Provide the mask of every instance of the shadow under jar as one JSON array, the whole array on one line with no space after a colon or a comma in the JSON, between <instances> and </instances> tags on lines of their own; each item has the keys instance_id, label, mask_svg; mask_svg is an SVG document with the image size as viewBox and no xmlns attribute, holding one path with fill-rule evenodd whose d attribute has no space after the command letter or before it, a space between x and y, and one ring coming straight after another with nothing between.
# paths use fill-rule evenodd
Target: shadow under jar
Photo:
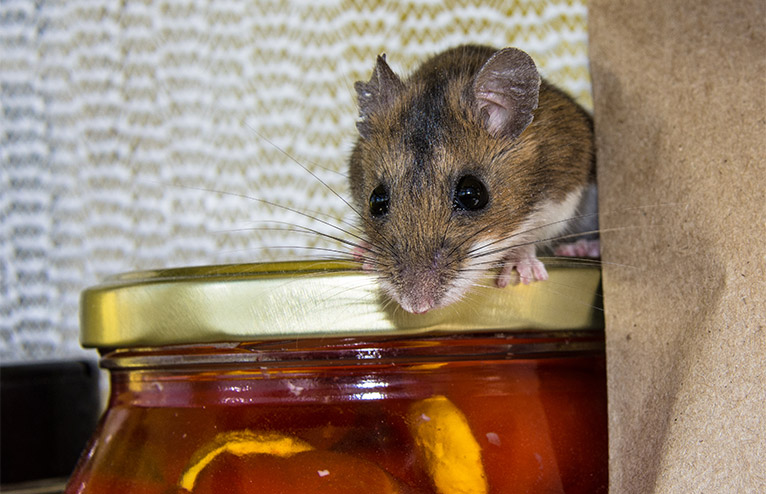
<instances>
[{"instance_id":1,"label":"shadow under jar","mask_svg":"<svg viewBox=\"0 0 766 494\"><path fill-rule=\"evenodd\" d=\"M406 314L380 299L371 276L339 263L304 262L191 268L124 275L84 292L82 300L82 344L100 349L111 378L111 397L98 429L69 483L66 493L218 494L237 493L323 494L350 493L597 493L607 491L607 434L603 320L597 301L599 269L549 265L550 280L537 285L481 289L458 304L421 315Z\"/></svg>"}]
</instances>

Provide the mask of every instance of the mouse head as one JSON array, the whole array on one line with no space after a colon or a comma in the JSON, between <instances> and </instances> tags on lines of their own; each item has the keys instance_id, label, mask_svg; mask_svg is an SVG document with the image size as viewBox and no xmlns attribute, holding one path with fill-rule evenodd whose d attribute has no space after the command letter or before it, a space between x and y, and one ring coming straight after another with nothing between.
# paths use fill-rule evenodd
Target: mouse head
<instances>
[{"instance_id":1,"label":"mouse head","mask_svg":"<svg viewBox=\"0 0 766 494\"><path fill-rule=\"evenodd\" d=\"M534 159L535 145L525 134L537 106L540 77L530 56L512 47L498 51L482 47L463 47L445 52L427 62L404 82L387 65L385 56L379 56L370 81L355 83L361 113L357 125L360 135L350 161L351 192L370 248L364 253L365 263L375 269L386 292L408 312L420 313L450 304L460 298L482 273L501 260L508 244L507 233L518 229L531 211L531 200L518 192L534 189L534 174L524 172L526 162Z\"/></svg>"}]
</instances>

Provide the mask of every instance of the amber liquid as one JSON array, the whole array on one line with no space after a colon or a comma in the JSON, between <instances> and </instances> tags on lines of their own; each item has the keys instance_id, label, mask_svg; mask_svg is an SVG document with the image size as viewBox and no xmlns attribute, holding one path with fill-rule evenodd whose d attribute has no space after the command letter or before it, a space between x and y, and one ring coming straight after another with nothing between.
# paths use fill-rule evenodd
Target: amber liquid
<instances>
[{"instance_id":1,"label":"amber liquid","mask_svg":"<svg viewBox=\"0 0 766 494\"><path fill-rule=\"evenodd\" d=\"M584 351L565 356L560 353L511 357L459 351L427 352L428 359L410 357L383 345L383 356L368 348L357 362L303 362L299 365L269 364L197 365L182 369L112 370L112 398L97 434L69 483L66 493L186 494L178 482L197 452L222 432L240 430L274 432L309 443L315 450L287 457L264 454L239 455L226 453L218 455L201 469L191 492L199 494L423 493L452 494L435 486L424 457L414 443L407 413L415 402L437 395L446 397L461 411L481 449L481 460L489 493L598 493L607 491L607 436L604 352Z\"/></svg>"}]
</instances>

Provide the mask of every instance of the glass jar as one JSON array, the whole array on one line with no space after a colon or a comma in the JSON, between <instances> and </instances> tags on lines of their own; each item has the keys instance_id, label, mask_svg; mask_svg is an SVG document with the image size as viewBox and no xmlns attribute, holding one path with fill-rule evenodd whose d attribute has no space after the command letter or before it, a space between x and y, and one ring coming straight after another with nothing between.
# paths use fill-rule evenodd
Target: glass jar
<instances>
[{"instance_id":1,"label":"glass jar","mask_svg":"<svg viewBox=\"0 0 766 494\"><path fill-rule=\"evenodd\" d=\"M199 268L124 276L83 294L83 343L103 349L102 364L111 375L111 397L99 428L68 485L66 493L180 494L185 493L439 493L594 493L607 491L606 395L602 319L595 300L599 270L549 266L550 284L486 289L455 306L421 315L406 314L381 300L368 275L338 264L299 263Z\"/></svg>"}]
</instances>

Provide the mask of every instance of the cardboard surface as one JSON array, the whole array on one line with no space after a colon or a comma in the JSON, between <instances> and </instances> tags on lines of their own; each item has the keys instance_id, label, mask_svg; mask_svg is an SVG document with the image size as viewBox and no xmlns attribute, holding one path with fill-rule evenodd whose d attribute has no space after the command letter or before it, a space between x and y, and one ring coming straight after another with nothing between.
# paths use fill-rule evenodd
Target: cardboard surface
<instances>
[{"instance_id":1,"label":"cardboard surface","mask_svg":"<svg viewBox=\"0 0 766 494\"><path fill-rule=\"evenodd\" d=\"M598 172L604 272L610 426L610 493L691 493L766 492L766 196L766 1L636 1L592 0L589 13L590 45L599 167Z\"/></svg>"}]
</instances>

